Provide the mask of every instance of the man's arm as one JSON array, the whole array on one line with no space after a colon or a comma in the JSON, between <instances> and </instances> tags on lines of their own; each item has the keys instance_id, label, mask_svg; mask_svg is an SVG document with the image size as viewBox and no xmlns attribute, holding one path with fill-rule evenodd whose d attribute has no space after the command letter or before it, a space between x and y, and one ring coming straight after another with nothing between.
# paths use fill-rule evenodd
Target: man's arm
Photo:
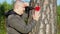
<instances>
[{"instance_id":1,"label":"man's arm","mask_svg":"<svg viewBox=\"0 0 60 34\"><path fill-rule=\"evenodd\" d=\"M17 15L10 15L7 20L9 26L16 29L18 31L22 33L27 33L32 30L32 28L36 25L35 21L36 22L35 20L31 21L31 23L28 23L26 26L26 22L25 24L24 20L20 19L22 18Z\"/></svg>"}]
</instances>

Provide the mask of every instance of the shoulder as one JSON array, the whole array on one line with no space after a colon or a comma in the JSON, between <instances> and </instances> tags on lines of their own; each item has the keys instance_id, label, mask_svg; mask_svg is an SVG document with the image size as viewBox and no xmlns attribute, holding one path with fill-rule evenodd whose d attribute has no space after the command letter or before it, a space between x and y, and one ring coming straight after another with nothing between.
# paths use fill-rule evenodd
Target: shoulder
<instances>
[{"instance_id":1,"label":"shoulder","mask_svg":"<svg viewBox=\"0 0 60 34\"><path fill-rule=\"evenodd\" d=\"M12 14L8 16L7 19L20 19L22 18L18 15Z\"/></svg>"},{"instance_id":2,"label":"shoulder","mask_svg":"<svg viewBox=\"0 0 60 34\"><path fill-rule=\"evenodd\" d=\"M6 18L7 17L11 14L12 14L13 9L10 10L6 12L5 13Z\"/></svg>"}]
</instances>

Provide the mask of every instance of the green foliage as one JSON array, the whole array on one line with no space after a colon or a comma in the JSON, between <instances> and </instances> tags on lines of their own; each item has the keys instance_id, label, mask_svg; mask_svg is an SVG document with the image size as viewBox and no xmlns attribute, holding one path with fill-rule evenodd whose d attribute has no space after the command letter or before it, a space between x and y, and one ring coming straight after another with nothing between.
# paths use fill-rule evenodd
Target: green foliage
<instances>
[{"instance_id":1,"label":"green foliage","mask_svg":"<svg viewBox=\"0 0 60 34\"><path fill-rule=\"evenodd\" d=\"M12 0L12 9L13 7L15 2L16 1Z\"/></svg>"},{"instance_id":2,"label":"green foliage","mask_svg":"<svg viewBox=\"0 0 60 34\"><path fill-rule=\"evenodd\" d=\"M57 18L58 16L57 21L60 26L60 5L58 6L57 7Z\"/></svg>"},{"instance_id":3,"label":"green foliage","mask_svg":"<svg viewBox=\"0 0 60 34\"><path fill-rule=\"evenodd\" d=\"M57 7L57 14L60 15L60 5L58 6Z\"/></svg>"},{"instance_id":4,"label":"green foliage","mask_svg":"<svg viewBox=\"0 0 60 34\"><path fill-rule=\"evenodd\" d=\"M57 29L58 33L56 34L60 34L60 5L58 6L57 7Z\"/></svg>"},{"instance_id":5,"label":"green foliage","mask_svg":"<svg viewBox=\"0 0 60 34\"><path fill-rule=\"evenodd\" d=\"M12 9L12 4L8 4L5 0L3 3L0 3L0 34L6 34L6 26L4 13L11 9Z\"/></svg>"}]
</instances>

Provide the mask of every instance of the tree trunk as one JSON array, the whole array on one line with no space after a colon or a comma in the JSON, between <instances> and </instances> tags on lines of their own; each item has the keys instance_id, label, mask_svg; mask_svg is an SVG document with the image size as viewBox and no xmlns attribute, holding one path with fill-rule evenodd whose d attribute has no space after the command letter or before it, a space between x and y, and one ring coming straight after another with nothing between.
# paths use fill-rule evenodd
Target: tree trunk
<instances>
[{"instance_id":1,"label":"tree trunk","mask_svg":"<svg viewBox=\"0 0 60 34\"><path fill-rule=\"evenodd\" d=\"M57 23L57 20L56 20L56 2L57 2L57 0L31 0L31 2L30 2L30 6L33 6L34 7L36 4L39 5L41 7L41 11L40 11L40 18L36 25L35 28L32 29L32 31L29 34L57 34L56 23ZM34 10L31 11L30 13L30 16L31 16L32 13L34 13ZM30 17L31 18L31 17Z\"/></svg>"}]
</instances>

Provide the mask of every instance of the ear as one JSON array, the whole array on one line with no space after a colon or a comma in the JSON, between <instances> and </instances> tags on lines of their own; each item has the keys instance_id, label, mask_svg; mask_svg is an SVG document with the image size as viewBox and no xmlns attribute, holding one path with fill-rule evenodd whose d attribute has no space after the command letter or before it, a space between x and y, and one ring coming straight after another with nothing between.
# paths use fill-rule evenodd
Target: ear
<instances>
[{"instance_id":1,"label":"ear","mask_svg":"<svg viewBox=\"0 0 60 34\"><path fill-rule=\"evenodd\" d=\"M14 9L18 9L18 5L16 5L15 4Z\"/></svg>"}]
</instances>

